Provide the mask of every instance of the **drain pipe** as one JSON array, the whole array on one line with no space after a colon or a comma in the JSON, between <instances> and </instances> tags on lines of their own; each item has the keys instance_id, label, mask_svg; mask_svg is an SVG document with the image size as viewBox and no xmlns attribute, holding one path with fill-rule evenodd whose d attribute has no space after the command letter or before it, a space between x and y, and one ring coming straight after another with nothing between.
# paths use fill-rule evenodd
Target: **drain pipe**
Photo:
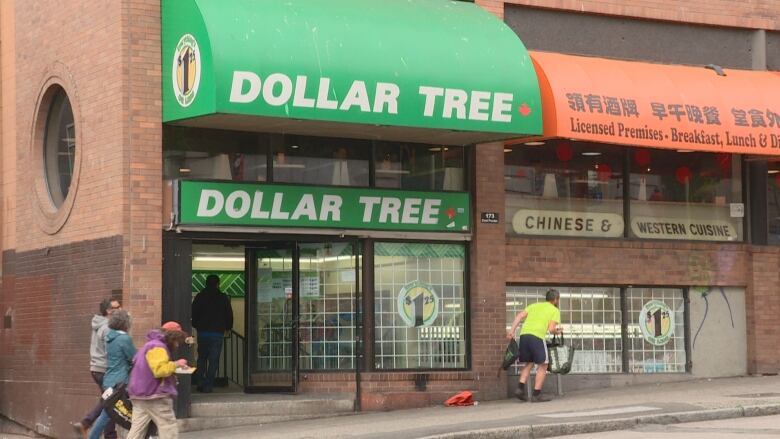
<instances>
[{"instance_id":1,"label":"drain pipe","mask_svg":"<svg viewBox=\"0 0 780 439\"><path fill-rule=\"evenodd\" d=\"M355 340L354 353L355 377L355 392L354 411L359 412L362 410L361 403L361 372L363 353L362 333L363 329L362 294L364 294L365 286L368 282L365 276L361 277L360 272L366 261L364 255L362 265L360 255L366 253L365 249L361 247L361 244L368 246L367 241L361 241L358 239L353 242L353 252L355 259L355 268L356 292L354 302L354 311L353 316ZM363 282L363 285L360 284L360 278Z\"/></svg>"},{"instance_id":2,"label":"drain pipe","mask_svg":"<svg viewBox=\"0 0 780 439\"><path fill-rule=\"evenodd\" d=\"M354 409L357 413L361 411L361 383L360 360L362 356L357 352L356 353L355 357L356 362L355 375L355 396ZM355 340L356 344L357 351L361 349L357 346L361 346L361 337L358 335Z\"/></svg>"},{"instance_id":3,"label":"drain pipe","mask_svg":"<svg viewBox=\"0 0 780 439\"><path fill-rule=\"evenodd\" d=\"M362 253L360 246L361 242L355 239L353 246L353 254L355 258L355 266L356 292L354 302L354 311L353 315L354 329L354 343L355 389L355 394L354 411L361 412L361 378L362 350L362 322L361 296L364 289L360 284L359 280L361 279L360 272L361 268L360 259L360 253Z\"/></svg>"}]
</instances>

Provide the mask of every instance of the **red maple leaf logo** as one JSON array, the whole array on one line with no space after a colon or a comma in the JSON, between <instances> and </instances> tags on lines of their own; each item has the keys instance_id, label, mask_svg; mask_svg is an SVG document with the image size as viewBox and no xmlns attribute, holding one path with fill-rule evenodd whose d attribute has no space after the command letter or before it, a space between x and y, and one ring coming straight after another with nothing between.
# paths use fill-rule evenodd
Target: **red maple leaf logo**
<instances>
[{"instance_id":1,"label":"red maple leaf logo","mask_svg":"<svg viewBox=\"0 0 780 439\"><path fill-rule=\"evenodd\" d=\"M528 116L532 112L531 108L526 104L528 103L523 103L518 109L519 113L523 116Z\"/></svg>"},{"instance_id":2,"label":"red maple leaf logo","mask_svg":"<svg viewBox=\"0 0 780 439\"><path fill-rule=\"evenodd\" d=\"M446 210L445 212L449 219L453 219L455 215L455 210L451 207L447 209Z\"/></svg>"}]
</instances>

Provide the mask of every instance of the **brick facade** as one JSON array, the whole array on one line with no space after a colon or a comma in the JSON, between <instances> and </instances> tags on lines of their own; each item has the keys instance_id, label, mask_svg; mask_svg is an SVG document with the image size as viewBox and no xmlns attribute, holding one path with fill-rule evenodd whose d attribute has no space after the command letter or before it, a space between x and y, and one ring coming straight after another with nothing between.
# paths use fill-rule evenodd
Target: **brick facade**
<instances>
[{"instance_id":1,"label":"brick facade","mask_svg":"<svg viewBox=\"0 0 780 439\"><path fill-rule=\"evenodd\" d=\"M122 83L126 84L126 90L122 97L123 122L122 139L124 144L122 160L124 195L122 199L122 235L124 239L124 263L123 280L128 306L133 313L135 329L134 338L137 344L144 342L147 330L161 322L162 284L162 208L163 192L162 169L162 126L161 85L162 79L161 54L161 21L159 0L123 0L121 4L122 10L122 30L123 60Z\"/></svg>"},{"instance_id":2,"label":"brick facade","mask_svg":"<svg viewBox=\"0 0 780 439\"><path fill-rule=\"evenodd\" d=\"M754 2L736 2L728 0L697 1L681 0L639 0L627 1L603 0L476 0L477 4L499 17L503 17L504 9L507 5L515 5L573 11L577 12L638 18L753 29L776 30L780 29L780 21L778 17L780 2L776 0L762 0Z\"/></svg>"},{"instance_id":3,"label":"brick facade","mask_svg":"<svg viewBox=\"0 0 780 439\"><path fill-rule=\"evenodd\" d=\"M472 243L470 259L470 270L471 284L470 292L471 350L472 366L479 391L487 398L497 398L504 395L504 384L497 376L503 352L506 346L505 333L505 292L506 262L507 258L503 222L496 224L482 224L479 219L481 212L497 212L500 221L505 221L504 206L504 174L495 170L503 169L504 153L503 143L492 143L477 146L474 152L475 165L474 174L474 197L473 206L474 239Z\"/></svg>"},{"instance_id":4,"label":"brick facade","mask_svg":"<svg viewBox=\"0 0 780 439\"><path fill-rule=\"evenodd\" d=\"M149 328L160 323L162 302L162 242L163 208L161 88L164 76L160 58L160 0L109 0L105 2L32 0L0 1L0 280L0 317L10 316L10 328L0 327L0 413L50 436L65 436L68 421L78 418L94 401L96 391L88 373L89 320L101 298L121 292L125 305L134 315L133 334L138 345ZM780 368L780 354L770 348L780 343L775 317L780 311L780 248L740 244L673 243L620 240L526 239L505 237L503 144L478 145L473 151L474 233L470 246L469 299L471 366L469 371L427 373L426 392L415 390L416 373L363 373L363 409L398 408L438 403L457 390L474 390L482 400L505 395L505 374L496 375L504 345L506 284L720 285L746 287L748 358L750 373L777 373ZM62 228L53 233L41 225L39 201L32 193L36 176L32 135L41 87L55 75L60 78L75 108L81 164L73 206ZM506 7L550 8L636 18L778 31L779 0L763 0L758 2L642 0L623 2L608 0L476 0L480 6L502 18ZM354 392L354 373L311 373L301 378L301 392ZM479 223L480 212L497 212L501 221L499 225Z\"/></svg>"},{"instance_id":5,"label":"brick facade","mask_svg":"<svg viewBox=\"0 0 780 439\"><path fill-rule=\"evenodd\" d=\"M90 315L98 312L97 299L108 296L113 291L116 298L121 299L122 286L121 269L122 242L119 236L24 252L5 252L4 257L2 293L4 303L10 304L13 318L12 328L1 331L0 362L0 412L17 422L46 435L63 436L69 429L67 421L83 418L86 408L95 403L97 392L89 374Z\"/></svg>"},{"instance_id":6,"label":"brick facade","mask_svg":"<svg viewBox=\"0 0 780 439\"><path fill-rule=\"evenodd\" d=\"M0 9L1 31L2 172L0 176L0 195L2 202L2 286L0 290L0 315L11 317L11 328L1 329L2 355L0 362L0 412L43 434L62 437L69 431L68 421L80 418L95 400L96 390L89 373L90 320L102 298L123 292L125 306L133 313L135 342L140 343L147 329L159 323L161 296L161 227L162 196L161 161L160 22L159 1L114 0L107 2L26 0L2 2ZM37 103L47 83L57 83L65 88L74 111L80 166L70 191L77 193L63 226L57 230L47 229L39 200L32 191L41 174L29 171L39 165L33 138Z\"/></svg>"}]
</instances>

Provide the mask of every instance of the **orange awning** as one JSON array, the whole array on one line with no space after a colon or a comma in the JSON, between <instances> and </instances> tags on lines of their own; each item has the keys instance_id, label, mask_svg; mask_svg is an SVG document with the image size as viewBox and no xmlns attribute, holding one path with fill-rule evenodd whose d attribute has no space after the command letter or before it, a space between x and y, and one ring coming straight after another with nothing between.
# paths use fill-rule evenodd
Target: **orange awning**
<instances>
[{"instance_id":1,"label":"orange awning","mask_svg":"<svg viewBox=\"0 0 780 439\"><path fill-rule=\"evenodd\" d=\"M708 68L623 61L550 53L530 52L536 68L542 95L544 137L556 137L598 142L661 148L751 154L780 155L780 77L779 73L724 69L725 77Z\"/></svg>"}]
</instances>

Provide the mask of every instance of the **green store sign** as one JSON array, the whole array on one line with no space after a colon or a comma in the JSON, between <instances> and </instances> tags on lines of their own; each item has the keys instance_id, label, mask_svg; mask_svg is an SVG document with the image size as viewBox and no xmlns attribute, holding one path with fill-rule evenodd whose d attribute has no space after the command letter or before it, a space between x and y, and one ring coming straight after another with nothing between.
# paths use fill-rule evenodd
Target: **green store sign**
<instances>
[{"instance_id":1,"label":"green store sign","mask_svg":"<svg viewBox=\"0 0 780 439\"><path fill-rule=\"evenodd\" d=\"M513 31L494 16L474 4L444 0L219 0L162 0L163 122L170 122L201 117L246 116L477 132L501 134L495 138L542 134L542 109L537 77L529 53Z\"/></svg>"},{"instance_id":2,"label":"green store sign","mask_svg":"<svg viewBox=\"0 0 780 439\"><path fill-rule=\"evenodd\" d=\"M330 187L181 180L178 184L178 224L189 225L249 226L260 227L293 227L403 231L454 232L464 233L470 231L470 198L468 193L456 192L421 192L379 189Z\"/></svg>"}]
</instances>

